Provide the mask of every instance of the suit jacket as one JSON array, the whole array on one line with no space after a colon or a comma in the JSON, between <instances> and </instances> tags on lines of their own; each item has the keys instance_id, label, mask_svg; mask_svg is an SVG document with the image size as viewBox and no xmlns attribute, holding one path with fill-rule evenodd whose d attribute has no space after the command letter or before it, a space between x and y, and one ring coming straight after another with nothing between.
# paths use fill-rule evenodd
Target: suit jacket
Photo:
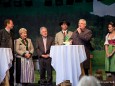
<instances>
[{"instance_id":1,"label":"suit jacket","mask_svg":"<svg viewBox=\"0 0 115 86\"><path fill-rule=\"evenodd\" d=\"M0 47L7 48L11 48L13 51L13 42L14 44L13 39L13 32L12 34L11 30L9 34L5 29L1 29L0 32Z\"/></svg>"},{"instance_id":2,"label":"suit jacket","mask_svg":"<svg viewBox=\"0 0 115 86\"><path fill-rule=\"evenodd\" d=\"M15 44L16 49L15 47L16 51L16 52L19 56L23 56L26 52L26 50L27 52L26 47L23 43L21 38L20 38L16 40L16 46ZM26 40L28 41L28 49L29 53L33 54L34 50L34 49L31 39L27 38Z\"/></svg>"},{"instance_id":3,"label":"suit jacket","mask_svg":"<svg viewBox=\"0 0 115 86\"><path fill-rule=\"evenodd\" d=\"M74 45L84 45L87 57L87 58L86 62L85 60L83 64L84 68L89 68L90 62L90 45L89 44L92 37L92 31L88 29L85 29L85 31L83 31L79 34L77 31L73 31L75 32L73 33L71 39L73 40L72 43Z\"/></svg>"},{"instance_id":4,"label":"suit jacket","mask_svg":"<svg viewBox=\"0 0 115 86\"><path fill-rule=\"evenodd\" d=\"M87 48L89 48L88 45L89 47L89 43L92 37L92 31L88 29L85 29L85 31L82 31L80 34L76 31L75 30L71 37L72 41L73 39L72 44L75 45L83 45Z\"/></svg>"},{"instance_id":5,"label":"suit jacket","mask_svg":"<svg viewBox=\"0 0 115 86\"><path fill-rule=\"evenodd\" d=\"M47 49L45 53L45 50L42 36L40 36L37 40L36 44L37 46L37 51L38 57L41 57L42 54L49 54L50 52L51 45L54 45L54 39L52 37L48 36L47 37L46 47Z\"/></svg>"},{"instance_id":6,"label":"suit jacket","mask_svg":"<svg viewBox=\"0 0 115 86\"><path fill-rule=\"evenodd\" d=\"M55 37L55 44L58 45L63 45L64 40L64 36L62 31L61 31L57 33ZM69 31L68 30L66 36L68 36L70 38L71 37L73 32Z\"/></svg>"}]
</instances>

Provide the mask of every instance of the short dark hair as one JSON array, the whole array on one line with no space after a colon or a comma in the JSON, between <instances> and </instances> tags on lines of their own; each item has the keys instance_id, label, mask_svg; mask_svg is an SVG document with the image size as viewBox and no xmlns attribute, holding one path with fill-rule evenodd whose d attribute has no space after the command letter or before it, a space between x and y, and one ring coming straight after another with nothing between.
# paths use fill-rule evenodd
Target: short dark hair
<instances>
[{"instance_id":1,"label":"short dark hair","mask_svg":"<svg viewBox=\"0 0 115 86\"><path fill-rule=\"evenodd\" d=\"M65 25L70 26L70 23L68 22L69 21L63 20L59 23L60 27L62 24L67 24Z\"/></svg>"},{"instance_id":2,"label":"short dark hair","mask_svg":"<svg viewBox=\"0 0 115 86\"><path fill-rule=\"evenodd\" d=\"M11 20L12 19L6 19L4 22L4 26L8 26L6 25L9 24Z\"/></svg>"},{"instance_id":3,"label":"short dark hair","mask_svg":"<svg viewBox=\"0 0 115 86\"><path fill-rule=\"evenodd\" d=\"M111 22L108 24L113 26L111 27L115 27L115 23Z\"/></svg>"}]
</instances>

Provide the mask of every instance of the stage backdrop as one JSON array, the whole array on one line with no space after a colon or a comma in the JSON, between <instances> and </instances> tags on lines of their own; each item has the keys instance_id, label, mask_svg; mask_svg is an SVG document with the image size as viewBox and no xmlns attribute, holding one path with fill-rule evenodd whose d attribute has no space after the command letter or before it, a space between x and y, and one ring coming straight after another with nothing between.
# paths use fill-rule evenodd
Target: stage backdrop
<instances>
[{"instance_id":1,"label":"stage backdrop","mask_svg":"<svg viewBox=\"0 0 115 86\"><path fill-rule=\"evenodd\" d=\"M21 1L21 5L18 3L19 6L17 8L13 0L1 0L0 3L0 29L4 28L3 25L3 23L6 18L10 18L14 21L14 25L15 25L13 30L15 35L15 39L19 37L18 32L18 30L23 27L27 29L28 31L28 38L29 36L32 40L35 47L35 42L38 35L39 37L39 28L42 26L44 26L48 28L49 34L50 35L54 37L55 37L55 34L60 30L59 23L60 21L64 19L68 20L71 24L69 28L72 32L73 31L75 30L77 26L78 20L82 18L86 19L87 23L87 25L93 32L93 38L91 42L93 46L96 50L103 50L104 48L103 43L104 45L105 36L107 33L107 24L111 21L115 22L115 4L114 0L78 0L80 2L76 2L78 1L76 0L73 0L73 3L71 5L67 5L66 2L66 0L61 0L64 2L60 4L61 3L56 4L55 0L50 0L52 1L52 5L50 2L49 6L45 6L45 0L32 0L32 4L29 5L31 6L26 6L24 0L18 0ZM5 6L5 1L11 1L9 7Z\"/></svg>"}]
</instances>

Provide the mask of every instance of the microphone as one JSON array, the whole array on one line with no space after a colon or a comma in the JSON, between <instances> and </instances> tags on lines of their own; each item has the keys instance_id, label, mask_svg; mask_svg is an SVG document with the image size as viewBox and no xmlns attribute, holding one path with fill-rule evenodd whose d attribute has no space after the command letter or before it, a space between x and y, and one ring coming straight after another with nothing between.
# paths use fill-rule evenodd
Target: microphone
<instances>
[{"instance_id":1,"label":"microphone","mask_svg":"<svg viewBox=\"0 0 115 86\"><path fill-rule=\"evenodd\" d=\"M77 29L78 33L81 33L81 28L79 26Z\"/></svg>"}]
</instances>

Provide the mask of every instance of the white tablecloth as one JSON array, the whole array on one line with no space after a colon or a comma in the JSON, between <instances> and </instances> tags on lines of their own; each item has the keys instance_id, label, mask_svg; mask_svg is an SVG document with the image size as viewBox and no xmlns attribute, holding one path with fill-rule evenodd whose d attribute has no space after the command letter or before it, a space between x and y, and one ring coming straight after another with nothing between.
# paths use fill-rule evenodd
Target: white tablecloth
<instances>
[{"instance_id":1,"label":"white tablecloth","mask_svg":"<svg viewBox=\"0 0 115 86\"><path fill-rule=\"evenodd\" d=\"M62 82L66 80L70 80L70 81L72 84L72 86L77 86L77 84L79 80L79 78L81 74L81 70L80 63L81 63L86 60L86 55L85 50L83 45L57 45L55 46L51 46L50 55L50 56L52 59L52 63L51 63L56 72L56 85L57 85Z\"/></svg>"},{"instance_id":2,"label":"white tablecloth","mask_svg":"<svg viewBox=\"0 0 115 86\"><path fill-rule=\"evenodd\" d=\"M0 48L0 84L2 82L6 75L6 71L12 66L12 62L13 58L12 51L10 48Z\"/></svg>"}]
</instances>

